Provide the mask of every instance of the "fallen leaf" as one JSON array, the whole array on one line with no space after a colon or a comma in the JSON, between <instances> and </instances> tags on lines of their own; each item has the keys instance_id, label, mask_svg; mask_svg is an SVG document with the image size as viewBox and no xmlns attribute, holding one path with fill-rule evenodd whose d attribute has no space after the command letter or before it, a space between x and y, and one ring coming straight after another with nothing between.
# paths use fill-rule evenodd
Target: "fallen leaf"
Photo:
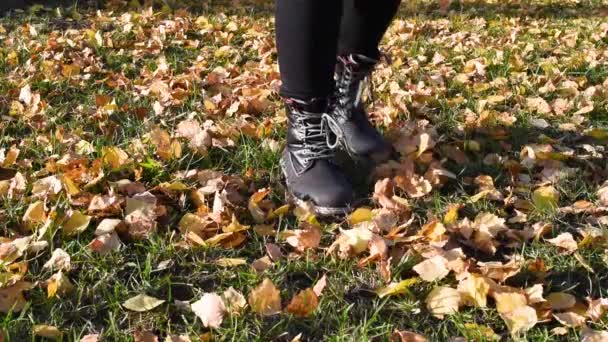
<instances>
[{"instance_id":1,"label":"fallen leaf","mask_svg":"<svg viewBox=\"0 0 608 342\"><path fill-rule=\"evenodd\" d=\"M578 246L571 233L562 233L552 239L544 239L548 242L560 248L563 252L567 254L571 254L575 252L578 248Z\"/></svg>"},{"instance_id":2,"label":"fallen leaf","mask_svg":"<svg viewBox=\"0 0 608 342\"><path fill-rule=\"evenodd\" d=\"M512 336L516 336L529 330L537 324L538 320L536 310L529 306L520 306L511 311L505 313L501 313L501 316L505 322Z\"/></svg>"},{"instance_id":3,"label":"fallen leaf","mask_svg":"<svg viewBox=\"0 0 608 342\"><path fill-rule=\"evenodd\" d=\"M280 292L269 278L265 278L259 286L252 290L248 298L248 302L253 311L263 316L271 316L280 313L281 309L281 303Z\"/></svg>"},{"instance_id":4,"label":"fallen leaf","mask_svg":"<svg viewBox=\"0 0 608 342\"><path fill-rule=\"evenodd\" d=\"M557 313L553 314L556 320L560 322L564 326L573 328L577 327L581 327L585 325L586 318L585 317L574 312L563 312L561 313Z\"/></svg>"},{"instance_id":5,"label":"fallen leaf","mask_svg":"<svg viewBox=\"0 0 608 342\"><path fill-rule=\"evenodd\" d=\"M201 319L204 326L212 328L219 328L226 312L226 308L223 300L219 295L212 293L204 293L201 299L191 304L192 311Z\"/></svg>"},{"instance_id":6,"label":"fallen leaf","mask_svg":"<svg viewBox=\"0 0 608 342\"><path fill-rule=\"evenodd\" d=\"M391 295L396 295L405 293L409 293L409 287L419 282L420 278L409 278L396 283L392 283L387 285L387 286L376 289L375 292L380 298Z\"/></svg>"},{"instance_id":7,"label":"fallen leaf","mask_svg":"<svg viewBox=\"0 0 608 342\"><path fill-rule=\"evenodd\" d=\"M48 298L52 298L56 296L64 296L68 294L73 291L74 287L70 281L61 270L58 273L54 274L51 278L47 280L47 292Z\"/></svg>"},{"instance_id":8,"label":"fallen leaf","mask_svg":"<svg viewBox=\"0 0 608 342\"><path fill-rule=\"evenodd\" d=\"M373 219L373 213L371 209L367 208L358 208L353 212L349 215L347 220L350 225L353 226L360 223L370 221Z\"/></svg>"},{"instance_id":9,"label":"fallen leaf","mask_svg":"<svg viewBox=\"0 0 608 342\"><path fill-rule=\"evenodd\" d=\"M326 275L323 275L317 282L313 287L313 290L317 296L318 297L320 297L327 284L327 279Z\"/></svg>"},{"instance_id":10,"label":"fallen leaf","mask_svg":"<svg viewBox=\"0 0 608 342\"><path fill-rule=\"evenodd\" d=\"M63 231L67 236L73 235L84 232L88 226L91 220L91 216L85 215L78 211L73 211L70 215L68 219L63 223Z\"/></svg>"},{"instance_id":11,"label":"fallen leaf","mask_svg":"<svg viewBox=\"0 0 608 342\"><path fill-rule=\"evenodd\" d=\"M48 325L34 325L32 329L33 334L36 336L54 339L60 338L63 334L57 327Z\"/></svg>"},{"instance_id":12,"label":"fallen leaf","mask_svg":"<svg viewBox=\"0 0 608 342\"><path fill-rule=\"evenodd\" d=\"M442 279L449 274L450 270L446 267L448 260L442 256L437 255L414 266L413 270L420 275L420 278L428 282L433 282L433 281Z\"/></svg>"},{"instance_id":13,"label":"fallen leaf","mask_svg":"<svg viewBox=\"0 0 608 342\"><path fill-rule=\"evenodd\" d=\"M71 269L71 259L70 255L60 248L56 248L52 253L51 257L43 266L43 268L48 269L54 269L68 271Z\"/></svg>"},{"instance_id":14,"label":"fallen leaf","mask_svg":"<svg viewBox=\"0 0 608 342\"><path fill-rule=\"evenodd\" d=\"M157 307L165 302L165 300L161 300L144 294L140 294L125 301L122 305L125 308L132 311L141 312L149 311Z\"/></svg>"},{"instance_id":15,"label":"fallen leaf","mask_svg":"<svg viewBox=\"0 0 608 342\"><path fill-rule=\"evenodd\" d=\"M321 239L321 231L316 225L308 224L304 224L305 229L299 229L287 232L284 232L287 234L286 241L288 243L299 251L302 252L308 249L314 249L318 247Z\"/></svg>"},{"instance_id":16,"label":"fallen leaf","mask_svg":"<svg viewBox=\"0 0 608 342\"><path fill-rule=\"evenodd\" d=\"M23 217L23 221L30 229L37 225L44 224L47 218L45 202L41 201L37 201L29 205Z\"/></svg>"},{"instance_id":17,"label":"fallen leaf","mask_svg":"<svg viewBox=\"0 0 608 342\"><path fill-rule=\"evenodd\" d=\"M308 317L315 311L318 306L319 301L317 295L313 289L310 288L305 290L300 291L297 295L293 297L291 301L287 306L286 311L297 317Z\"/></svg>"},{"instance_id":18,"label":"fallen leaf","mask_svg":"<svg viewBox=\"0 0 608 342\"><path fill-rule=\"evenodd\" d=\"M19 281L11 286L0 289L0 312L6 313L13 312L18 312L22 310L25 306L27 302L22 292L32 288L32 284L28 282L23 281Z\"/></svg>"},{"instance_id":19,"label":"fallen leaf","mask_svg":"<svg viewBox=\"0 0 608 342\"><path fill-rule=\"evenodd\" d=\"M100 255L104 255L109 253L113 251L117 251L121 249L122 244L116 232L112 232L111 234L105 234L98 236L90 242L87 246L89 248L95 252L99 253Z\"/></svg>"},{"instance_id":20,"label":"fallen leaf","mask_svg":"<svg viewBox=\"0 0 608 342\"><path fill-rule=\"evenodd\" d=\"M532 200L536 208L541 211L555 211L558 207L559 197L559 192L552 186L543 186L538 188L534 191L532 196Z\"/></svg>"},{"instance_id":21,"label":"fallen leaf","mask_svg":"<svg viewBox=\"0 0 608 342\"><path fill-rule=\"evenodd\" d=\"M469 276L459 282L457 289L461 296L462 300L462 304L467 305L479 307L486 307L487 303L487 296L489 292L491 285L486 278L480 275L470 274Z\"/></svg>"},{"instance_id":22,"label":"fallen leaf","mask_svg":"<svg viewBox=\"0 0 608 342\"><path fill-rule=\"evenodd\" d=\"M425 337L419 334L409 331L401 331L395 330L392 334L390 338L390 342L429 342L429 340Z\"/></svg>"},{"instance_id":23,"label":"fallen leaf","mask_svg":"<svg viewBox=\"0 0 608 342\"><path fill-rule=\"evenodd\" d=\"M215 264L219 266L226 267L233 267L247 264L247 260L242 258L220 258L215 261Z\"/></svg>"},{"instance_id":24,"label":"fallen leaf","mask_svg":"<svg viewBox=\"0 0 608 342\"><path fill-rule=\"evenodd\" d=\"M226 307L226 311L232 314L240 314L244 310L247 305L247 302L244 296L238 291L231 287L223 292L222 297Z\"/></svg>"},{"instance_id":25,"label":"fallen leaf","mask_svg":"<svg viewBox=\"0 0 608 342\"><path fill-rule=\"evenodd\" d=\"M153 333L149 331L144 331L138 330L134 332L134 341L137 342L157 342L159 341L157 336Z\"/></svg>"},{"instance_id":26,"label":"fallen leaf","mask_svg":"<svg viewBox=\"0 0 608 342\"><path fill-rule=\"evenodd\" d=\"M584 327L582 331L580 342L604 342L608 341L608 331L597 331L592 329L588 327Z\"/></svg>"},{"instance_id":27,"label":"fallen leaf","mask_svg":"<svg viewBox=\"0 0 608 342\"><path fill-rule=\"evenodd\" d=\"M561 292L554 292L549 294L546 298L546 300L550 305L553 310L562 310L572 308L576 303L576 298L572 295L567 293Z\"/></svg>"},{"instance_id":28,"label":"fallen leaf","mask_svg":"<svg viewBox=\"0 0 608 342\"><path fill-rule=\"evenodd\" d=\"M434 288L429 294L425 300L427 309L431 312L432 315L438 318L443 319L445 315L450 315L458 312L461 301L460 293L455 289L443 286L439 286Z\"/></svg>"}]
</instances>

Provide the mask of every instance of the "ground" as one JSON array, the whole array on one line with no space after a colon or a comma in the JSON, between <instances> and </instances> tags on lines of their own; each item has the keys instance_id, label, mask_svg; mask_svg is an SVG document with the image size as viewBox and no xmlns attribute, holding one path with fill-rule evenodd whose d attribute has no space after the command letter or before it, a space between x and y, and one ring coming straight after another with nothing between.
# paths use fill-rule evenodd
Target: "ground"
<instances>
[{"instance_id":1,"label":"ground","mask_svg":"<svg viewBox=\"0 0 608 342\"><path fill-rule=\"evenodd\" d=\"M304 208L288 207L278 163L286 120L276 91L279 86L271 2L255 1L141 4L137 1L109 1L99 9L80 4L61 8L32 7L0 18L0 252L3 268L0 279L0 327L9 341L33 340L45 335L71 342L96 333L105 341L144 340L153 336L200 340L387 340L394 331L411 331L434 341L516 339L543 341L589 339L607 329L608 285L606 154L608 135L608 7L601 1L527 1L509 2L453 2L415 1L404 3L381 46L387 55L371 81L374 96L367 99L370 115L399 151L401 160L378 167L371 179L358 174L357 185L366 200L355 214L336 223L316 219ZM237 314L218 309L218 299L204 293L220 294L232 287L250 303ZM219 311L224 321L210 323L208 313L193 313L189 305L203 298L203 307ZM295 295L318 284L325 275L326 286L307 293L299 311L290 303ZM163 301L150 306L124 303L140 293ZM405 280L402 290L380 297L378 289ZM266 308L255 304L262 297L271 303ZM267 278L280 292L280 302L269 284Z\"/></svg>"}]
</instances>

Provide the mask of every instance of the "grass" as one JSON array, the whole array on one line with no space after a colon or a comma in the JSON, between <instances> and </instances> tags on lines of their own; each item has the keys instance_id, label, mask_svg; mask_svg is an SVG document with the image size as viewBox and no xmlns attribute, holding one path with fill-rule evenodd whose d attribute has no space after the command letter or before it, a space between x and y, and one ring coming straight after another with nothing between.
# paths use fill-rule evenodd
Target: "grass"
<instances>
[{"instance_id":1,"label":"grass","mask_svg":"<svg viewBox=\"0 0 608 342\"><path fill-rule=\"evenodd\" d=\"M233 7L215 1L191 7L186 17L161 5L154 16L136 24L142 31L125 33L121 24L97 17L93 8L75 5L69 8L28 10L1 17L0 43L0 149L18 145L21 151L16 168L28 177L26 195L45 168L73 149L70 134L90 142L96 151L86 159L101 158L103 147L118 146L135 155L134 142L145 145L135 165L141 169L139 181L149 188L172 180L176 171L210 168L246 178L254 188L271 187L271 200L280 205L285 199L278 163L280 153L261 147L262 139L242 133L235 137L235 147L214 148L204 157L184 145L182 157L167 161L160 160L145 139L155 125L172 132L178 122L192 114L200 122L210 119L234 127L236 118L206 109L205 101L220 93L231 101L229 93L240 87L269 88L271 78L259 62L268 59L276 63L276 54L265 46L272 43L271 3ZM602 149L606 145L583 134L587 128L608 128L605 94L608 61L605 54L608 38L598 36L605 11L602 2L537 1L514 4L464 1L452 4L449 15L441 14L433 2L417 1L404 6L382 44L402 65L381 67L393 73L376 76L376 83L381 84L375 109L395 106L388 82L394 78L402 89L431 86L434 74L440 75L444 83L432 89L431 100L421 100L412 92L402 99L409 113L398 111L392 130L406 119L428 119L442 137L438 145L477 141L481 150L466 152L470 162L463 166L452 161L437 146L435 153L458 178L425 197L411 202L416 227L426 223L429 215L441 218L450 204L465 204L460 216L474 217L478 212L492 212L507 218L513 210L489 199L470 204L466 200L477 192L470 179L483 174L492 176L497 188L506 192L511 183L508 167L483 162L489 152L517 161L523 146L542 143L543 134L576 151L575 157L565 161L564 166L575 168L577 173L556 183L562 207L579 200L597 201L596 189L605 178L606 158L580 159L583 143ZM281 260L260 275L248 265L223 268L213 262L219 258L245 258L249 263L265 255L265 243L277 242L286 253L292 250L286 243L248 231L245 246L235 249L196 247L184 248L177 225L183 214L197 210L189 200L170 199L167 203L168 215L148 241L129 241L121 251L99 257L85 246L94 238L93 227L73 237L64 236L58 222L49 227L47 251L24 255L29 267L25 279L38 284L27 293L27 305L22 311L0 314L0 326L9 341L36 341L31 328L38 324L54 325L63 331L62 341L77 341L87 334L98 333L107 341L132 341L135 330L150 330L163 338L169 334L189 335L193 340L203 340L202 334L210 331L182 303L196 300L205 292L221 292L232 286L246 295L267 276L278 286L284 302L326 274L330 279L314 316L300 319L286 314L263 318L247 310L243 315L227 317L221 327L210 332L217 341L288 341L301 334L304 341L385 341L394 330L411 330L427 336L431 341L446 341L458 335L470 340L489 340L472 323L491 328L505 340L509 339L507 327L491 303L488 308L464 308L440 321L425 309L424 298L435 285L457 285L452 274L439 282L414 284L409 295L378 298L372 291L384 284L374 266L358 267L356 258L341 260L318 249L298 258ZM493 258L469 248L466 254L479 260L505 261L505 254L523 255L527 265L541 258L549 269L542 277L546 292L567 291L579 299L607 297L608 276L604 244L579 251L595 273L588 272L574 256L559 254L555 247L541 240L512 248L503 247ZM542 96L549 102L563 96L559 91L539 92L551 80L558 84L564 78L579 83L581 92L593 85L604 90L590 100L595 106L573 133L560 131L558 124L573 122L572 111L564 116L537 113L524 107L526 97ZM184 100L166 107L166 115L153 115L156 95L140 95L137 86L150 86L146 75L157 70L160 54L166 57L170 78L191 77ZM55 248L62 248L71 256L73 268L67 275L76 288L68 295L48 299L44 283L53 273L41 267ZM29 197L0 199L0 235L13 238L24 234L22 218L30 201ZM49 105L43 117L29 119L9 114L10 106L26 83ZM549 222L554 227L547 237L589 225L591 214L571 215L530 211L529 222ZM91 48L90 43L61 44L60 50L47 49L47 44L65 34L68 26L82 32L101 30L115 45ZM489 96L510 93L502 103L486 107L494 117L476 129L464 129L466 109L479 113L477 109ZM581 329L568 329L566 335L556 337L551 330L560 324L555 321L537 325L521 338L531 341L579 340ZM125 310L120 304L141 292L167 301L153 311L138 313ZM183 31L169 29L158 52L137 47L136 42L147 42L164 19L183 25ZM455 75L465 72L467 61L477 58L486 58L486 75L467 85L457 81ZM416 277L413 267L422 259L408 255L392 264L392 281ZM136 177L134 169L108 170L103 182L89 190L94 193L108 192L109 182ZM58 71L62 64L76 61L92 68L88 77L65 78ZM206 77L217 67L224 67L229 75L228 92L206 84ZM273 93L270 107L252 115L255 125L274 118L281 105ZM38 50L63 54L52 73L45 73ZM101 115L95 105L95 94L111 95L118 109ZM526 287L540 280L539 275L525 268L508 285ZM503 139L495 138L505 111L517 119ZM338 234L335 225L324 225L321 247L328 247ZM62 213L74 206L62 193L48 203ZM445 73L429 62L437 51L443 55L452 69ZM144 13L133 2L103 16ZM297 221L290 215L275 223L278 231L295 228ZM284 125L279 122L264 139L283 140ZM562 32L576 32L579 36L575 46L564 45ZM545 118L552 126L541 130L531 124L535 118ZM539 182L542 167L521 172ZM193 24L199 16L218 28L201 28ZM596 330L608 330L608 319L588 324ZM530 189L513 189L521 199L530 200ZM239 220L246 224L254 223L245 210L239 210ZM125 85L111 86L106 81L120 74ZM199 49L184 46L184 38L199 41ZM231 20L240 24L236 32L225 29ZM27 25L36 28L38 36L29 37ZM227 55L215 55L225 45L231 49ZM418 30L412 34L401 26L413 25ZM139 117L136 108L144 108L148 114ZM502 87L491 82L507 79ZM168 268L158 268L169 259ZM246 65L253 61L258 68Z\"/></svg>"}]
</instances>

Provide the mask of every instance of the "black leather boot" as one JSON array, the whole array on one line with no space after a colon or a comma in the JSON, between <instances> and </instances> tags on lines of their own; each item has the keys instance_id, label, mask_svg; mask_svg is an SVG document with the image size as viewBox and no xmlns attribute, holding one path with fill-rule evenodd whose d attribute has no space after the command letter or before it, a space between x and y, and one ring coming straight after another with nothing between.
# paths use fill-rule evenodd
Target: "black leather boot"
<instances>
[{"instance_id":1,"label":"black leather boot","mask_svg":"<svg viewBox=\"0 0 608 342\"><path fill-rule=\"evenodd\" d=\"M336 77L336 86L335 97L328 123L332 131L336 136L335 147L340 146L355 160L369 160L379 163L387 161L394 155L394 150L370 122L362 100L362 95L364 88L364 81L371 73L378 61L374 59L358 54L352 54L338 57L338 63Z\"/></svg>"},{"instance_id":2,"label":"black leather boot","mask_svg":"<svg viewBox=\"0 0 608 342\"><path fill-rule=\"evenodd\" d=\"M302 101L294 99L286 99L288 120L287 145L282 155L281 164L288 188L297 201L309 201L314 207L316 214L323 216L341 215L350 212L355 197L353 188L340 168L334 163L334 153L328 145L328 130L326 123L328 105L327 100L317 99L309 101Z\"/></svg>"}]
</instances>

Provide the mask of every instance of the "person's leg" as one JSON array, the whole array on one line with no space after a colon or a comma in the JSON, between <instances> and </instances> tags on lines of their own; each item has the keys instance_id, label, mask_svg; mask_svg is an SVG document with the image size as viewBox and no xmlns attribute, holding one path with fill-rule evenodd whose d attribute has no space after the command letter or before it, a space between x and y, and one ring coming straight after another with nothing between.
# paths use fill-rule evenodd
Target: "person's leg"
<instances>
[{"instance_id":1,"label":"person's leg","mask_svg":"<svg viewBox=\"0 0 608 342\"><path fill-rule=\"evenodd\" d=\"M334 0L277 0L275 21L277 50L282 82L281 96L305 99L329 96L333 90L333 79L342 11L342 1Z\"/></svg>"},{"instance_id":2,"label":"person's leg","mask_svg":"<svg viewBox=\"0 0 608 342\"><path fill-rule=\"evenodd\" d=\"M280 93L286 104L288 121L287 134L287 143L281 159L281 167L289 190L298 201L306 201L312 203L317 214L323 215L345 214L353 204L354 196L353 189L340 168L334 163L334 153L327 143L327 131L324 121L329 111L328 104L334 90L334 73L342 5L339 0L276 0L276 32L278 56L282 82Z\"/></svg>"},{"instance_id":3,"label":"person's leg","mask_svg":"<svg viewBox=\"0 0 608 342\"><path fill-rule=\"evenodd\" d=\"M343 0L343 15L341 25L339 40L339 55L360 54L376 60L380 57L378 46L384 34L398 10L401 0L383 0L379 1L361 0Z\"/></svg>"},{"instance_id":4,"label":"person's leg","mask_svg":"<svg viewBox=\"0 0 608 342\"><path fill-rule=\"evenodd\" d=\"M361 0L344 0L343 16L339 41L339 52L336 77L337 81L331 126L343 148L355 159L370 160L381 162L385 161L394 155L393 149L383 138L369 121L361 99L361 95L363 88L363 80L370 75L380 56L378 45L399 7L400 0L383 0L379 1Z\"/></svg>"}]
</instances>

